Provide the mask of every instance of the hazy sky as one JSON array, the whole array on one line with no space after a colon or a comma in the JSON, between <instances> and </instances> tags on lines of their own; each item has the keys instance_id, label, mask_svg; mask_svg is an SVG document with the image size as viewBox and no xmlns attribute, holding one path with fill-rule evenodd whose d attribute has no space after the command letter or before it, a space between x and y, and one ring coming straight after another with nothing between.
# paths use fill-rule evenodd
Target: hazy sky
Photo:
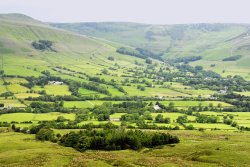
<instances>
[{"instance_id":1,"label":"hazy sky","mask_svg":"<svg viewBox=\"0 0 250 167\"><path fill-rule=\"evenodd\" d=\"M123 21L147 23L162 24L185 23L223 22L238 23L250 23L250 0L0 0L0 13L22 13L42 21L55 22L84 22L107 21Z\"/></svg>"}]
</instances>

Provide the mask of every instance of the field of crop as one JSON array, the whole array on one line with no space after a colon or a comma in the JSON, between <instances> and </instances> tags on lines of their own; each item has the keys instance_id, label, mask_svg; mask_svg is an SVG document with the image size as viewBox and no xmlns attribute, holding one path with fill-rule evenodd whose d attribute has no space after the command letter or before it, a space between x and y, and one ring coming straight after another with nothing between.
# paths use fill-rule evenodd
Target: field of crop
<instances>
[{"instance_id":1,"label":"field of crop","mask_svg":"<svg viewBox=\"0 0 250 167\"><path fill-rule=\"evenodd\" d=\"M181 141L178 145L166 146L156 149L143 149L139 151L126 150L122 151L112 151L108 152L102 151L88 151L81 153L76 151L72 148L63 147L51 142L43 142L35 141L33 135L9 132L7 133L0 133L0 160L1 166L42 166L46 164L46 166L84 166L93 167L126 166L149 166L154 167L159 166L163 167L167 166L180 167L184 166L189 167L203 167L228 166L247 167L250 165L248 159L250 152L250 145L248 141L250 133L245 132L213 131L206 130L205 132L191 131L169 131L169 133L179 136ZM11 145L8 142L12 140ZM64 129L61 133L65 133ZM61 131L56 131L57 133Z\"/></svg>"}]
</instances>

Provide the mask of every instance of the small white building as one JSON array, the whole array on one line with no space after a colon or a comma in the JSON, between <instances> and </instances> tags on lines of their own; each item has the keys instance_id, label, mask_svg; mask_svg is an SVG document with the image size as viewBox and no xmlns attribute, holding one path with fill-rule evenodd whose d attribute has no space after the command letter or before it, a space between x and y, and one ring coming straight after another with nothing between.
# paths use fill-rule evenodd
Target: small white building
<instances>
[{"instance_id":1,"label":"small white building","mask_svg":"<svg viewBox=\"0 0 250 167\"><path fill-rule=\"evenodd\" d=\"M158 106L160 105L154 105L154 110L159 110L162 109Z\"/></svg>"},{"instance_id":2,"label":"small white building","mask_svg":"<svg viewBox=\"0 0 250 167\"><path fill-rule=\"evenodd\" d=\"M118 118L110 118L110 121L117 122L121 120Z\"/></svg>"},{"instance_id":3,"label":"small white building","mask_svg":"<svg viewBox=\"0 0 250 167\"><path fill-rule=\"evenodd\" d=\"M49 81L48 84L51 85L63 85L64 83L65 82L55 81Z\"/></svg>"}]
</instances>

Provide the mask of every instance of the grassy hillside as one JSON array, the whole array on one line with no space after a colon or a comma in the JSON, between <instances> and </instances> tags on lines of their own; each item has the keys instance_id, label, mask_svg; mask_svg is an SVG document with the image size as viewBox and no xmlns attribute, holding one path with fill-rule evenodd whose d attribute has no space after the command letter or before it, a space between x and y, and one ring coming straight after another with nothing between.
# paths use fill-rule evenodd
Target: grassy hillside
<instances>
[{"instance_id":1,"label":"grassy hillside","mask_svg":"<svg viewBox=\"0 0 250 167\"><path fill-rule=\"evenodd\" d=\"M176 57L197 56L201 56L204 58L200 61L196 61L194 65L202 65L207 69L213 70L225 76L239 74L249 78L248 72L250 68L249 63L250 58L249 54L249 47L250 41L248 36L249 34L249 25L237 24L200 24L178 25L153 25L130 23L75 23L73 24L52 24L53 26L73 31L78 33L97 37L136 47L144 48L151 51L163 53L166 59L172 59ZM223 62L222 59L235 55L242 55L242 58L236 61ZM210 68L211 64L215 64L214 68Z\"/></svg>"},{"instance_id":2,"label":"grassy hillside","mask_svg":"<svg viewBox=\"0 0 250 167\"><path fill-rule=\"evenodd\" d=\"M26 16L15 14L11 14L9 15L0 15L0 52L3 57L5 74L26 76L29 75L37 76L42 74L40 72L47 68L48 66L67 65L68 67L72 66L80 68L79 66L85 66L85 68L94 66L98 72L104 66L112 66L114 63L106 61L107 57L113 55L116 59L116 63L123 65L132 65L136 59L122 55L120 55L115 52L115 48L103 42L87 37L76 35L75 34L54 28ZM47 51L40 51L33 48L31 43L37 40L49 40L53 42L53 46L57 52ZM93 58L97 58L94 61Z\"/></svg>"}]
</instances>

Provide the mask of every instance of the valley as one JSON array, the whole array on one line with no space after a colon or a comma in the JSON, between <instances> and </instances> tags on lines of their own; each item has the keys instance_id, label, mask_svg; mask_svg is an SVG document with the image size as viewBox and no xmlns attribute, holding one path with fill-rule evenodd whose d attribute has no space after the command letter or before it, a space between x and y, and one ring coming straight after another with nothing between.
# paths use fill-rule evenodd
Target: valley
<instances>
[{"instance_id":1,"label":"valley","mask_svg":"<svg viewBox=\"0 0 250 167\"><path fill-rule=\"evenodd\" d=\"M21 14L0 14L0 166L174 166L249 166L250 145L248 141L250 128L250 94L248 40L249 25L243 24L208 24L186 25L152 25L132 23L75 23L69 24L45 23Z\"/></svg>"}]
</instances>

